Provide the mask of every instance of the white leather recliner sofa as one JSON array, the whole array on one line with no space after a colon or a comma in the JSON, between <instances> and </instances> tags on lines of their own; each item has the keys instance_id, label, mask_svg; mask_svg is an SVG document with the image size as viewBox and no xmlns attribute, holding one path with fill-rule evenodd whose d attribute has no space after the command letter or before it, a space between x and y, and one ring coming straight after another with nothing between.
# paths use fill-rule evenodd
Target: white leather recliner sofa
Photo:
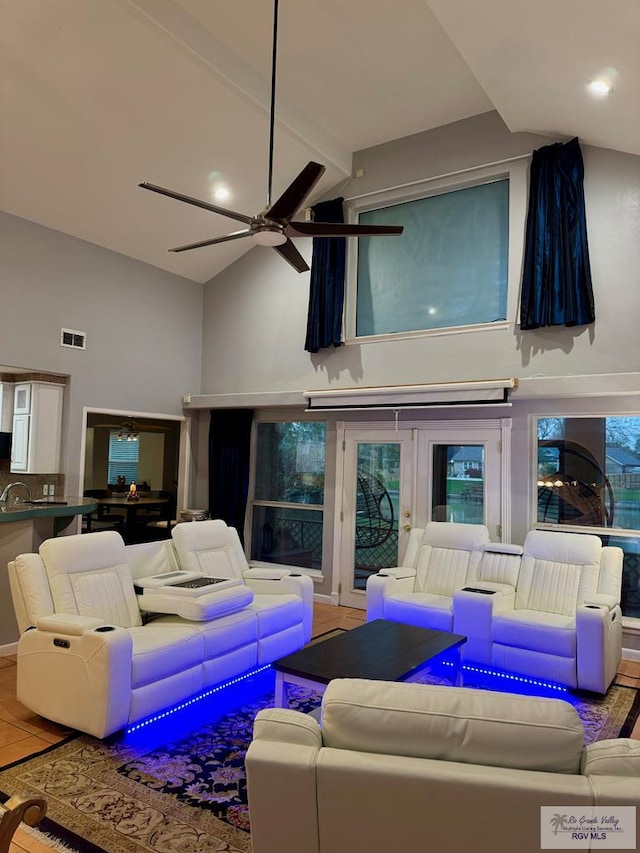
<instances>
[{"instance_id":1,"label":"white leather recliner sofa","mask_svg":"<svg viewBox=\"0 0 640 853\"><path fill-rule=\"evenodd\" d=\"M640 812L640 742L623 739L603 741L584 747L584 730L574 707L560 700L427 685L344 679L331 681L323 697L320 726L312 716L281 708L259 711L246 761L253 853L387 853L391 851L468 851L474 853L540 853L542 805L564 813L570 808L583 808L589 818L591 806L635 806Z\"/></svg>"},{"instance_id":2,"label":"white leather recliner sofa","mask_svg":"<svg viewBox=\"0 0 640 853\"><path fill-rule=\"evenodd\" d=\"M433 534L431 523L424 531L413 529L403 567L383 570L367 580L367 619L384 618L433 629L452 630L469 638L461 648L462 659L531 677L558 682L569 687L605 693L615 676L622 652L622 616L620 606L623 552L619 547L603 547L599 536L558 531L529 531L523 547L504 543L481 542L470 558L466 575L439 549L428 547L428 574L420 576L420 561L426 541L466 537L458 528L470 528L466 534L468 543L476 525L452 525L442 522Z\"/></svg>"},{"instance_id":3,"label":"white leather recliner sofa","mask_svg":"<svg viewBox=\"0 0 640 853\"><path fill-rule=\"evenodd\" d=\"M46 718L101 738L207 689L300 648L311 634L312 582L309 577L264 576L243 578L250 574L236 532L221 522L200 522L182 527L210 524L210 545L216 556L209 564L209 575L231 579L220 583L221 591L172 598L167 590L135 586L145 578L181 570L171 540L127 547L118 533L110 531L45 540L37 554L23 554L9 565L9 578L20 635L17 659L17 698L27 707ZM259 584L259 595L255 595L248 583Z\"/></svg>"}]
</instances>

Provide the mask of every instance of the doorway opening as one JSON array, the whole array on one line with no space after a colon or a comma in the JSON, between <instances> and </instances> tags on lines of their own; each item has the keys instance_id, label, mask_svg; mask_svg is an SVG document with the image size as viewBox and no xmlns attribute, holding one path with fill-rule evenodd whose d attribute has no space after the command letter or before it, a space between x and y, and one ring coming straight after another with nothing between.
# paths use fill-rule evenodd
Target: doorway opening
<instances>
[{"instance_id":1,"label":"doorway opening","mask_svg":"<svg viewBox=\"0 0 640 853\"><path fill-rule=\"evenodd\" d=\"M87 411L85 424L84 465L82 484L83 494L99 501L98 509L84 520L83 533L113 528L130 544L168 537L185 489L180 477L183 436L186 423L184 418L159 415L133 415L116 412Z\"/></svg>"}]
</instances>

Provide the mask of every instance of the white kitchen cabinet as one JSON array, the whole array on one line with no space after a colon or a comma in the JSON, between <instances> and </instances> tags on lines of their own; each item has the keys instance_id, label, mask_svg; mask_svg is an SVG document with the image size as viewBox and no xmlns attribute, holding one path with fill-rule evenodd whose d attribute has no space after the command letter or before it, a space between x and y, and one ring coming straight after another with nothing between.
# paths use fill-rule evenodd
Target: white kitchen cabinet
<instances>
[{"instance_id":1,"label":"white kitchen cabinet","mask_svg":"<svg viewBox=\"0 0 640 853\"><path fill-rule=\"evenodd\" d=\"M64 385L50 383L34 382L16 385L14 391L14 406L11 469L11 473L59 473L61 461L62 413L63 404Z\"/></svg>"},{"instance_id":2,"label":"white kitchen cabinet","mask_svg":"<svg viewBox=\"0 0 640 853\"><path fill-rule=\"evenodd\" d=\"M30 414L31 410L31 389L32 383L19 383L14 386L14 415L19 415Z\"/></svg>"},{"instance_id":3,"label":"white kitchen cabinet","mask_svg":"<svg viewBox=\"0 0 640 853\"><path fill-rule=\"evenodd\" d=\"M11 472L26 472L28 464L29 414L19 414L14 415L11 448Z\"/></svg>"},{"instance_id":4,"label":"white kitchen cabinet","mask_svg":"<svg viewBox=\"0 0 640 853\"><path fill-rule=\"evenodd\" d=\"M0 381L0 432L12 432L12 423L14 400L14 384Z\"/></svg>"}]
</instances>

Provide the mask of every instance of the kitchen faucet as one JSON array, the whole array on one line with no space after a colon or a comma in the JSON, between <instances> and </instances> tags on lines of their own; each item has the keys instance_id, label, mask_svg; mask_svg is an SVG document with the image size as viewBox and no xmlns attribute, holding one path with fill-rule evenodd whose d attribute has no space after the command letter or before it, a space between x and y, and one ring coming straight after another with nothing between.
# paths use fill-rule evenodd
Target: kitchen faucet
<instances>
[{"instance_id":1,"label":"kitchen faucet","mask_svg":"<svg viewBox=\"0 0 640 853\"><path fill-rule=\"evenodd\" d=\"M7 503L11 490L16 487L21 486L26 489L28 496L28 500L31 501L32 499L32 495L31 488L26 483L18 481L18 482L9 483L5 488L0 496L0 503Z\"/></svg>"}]
</instances>

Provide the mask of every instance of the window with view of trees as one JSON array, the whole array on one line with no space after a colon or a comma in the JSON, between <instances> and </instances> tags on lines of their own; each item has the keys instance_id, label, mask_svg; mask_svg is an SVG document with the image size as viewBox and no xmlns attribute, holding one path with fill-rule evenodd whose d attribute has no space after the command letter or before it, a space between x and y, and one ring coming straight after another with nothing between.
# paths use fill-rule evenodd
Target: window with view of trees
<instances>
[{"instance_id":1,"label":"window with view of trees","mask_svg":"<svg viewBox=\"0 0 640 853\"><path fill-rule=\"evenodd\" d=\"M252 506L251 559L256 560L319 569L322 561L324 486L326 429L324 422L279 422L257 424L256 470Z\"/></svg>"},{"instance_id":2,"label":"window with view of trees","mask_svg":"<svg viewBox=\"0 0 640 853\"><path fill-rule=\"evenodd\" d=\"M538 420L537 497L537 523L595 528L605 544L621 547L624 552L622 607L623 615L640 617L640 416L613 416L609 417L564 417L542 418Z\"/></svg>"}]
</instances>

